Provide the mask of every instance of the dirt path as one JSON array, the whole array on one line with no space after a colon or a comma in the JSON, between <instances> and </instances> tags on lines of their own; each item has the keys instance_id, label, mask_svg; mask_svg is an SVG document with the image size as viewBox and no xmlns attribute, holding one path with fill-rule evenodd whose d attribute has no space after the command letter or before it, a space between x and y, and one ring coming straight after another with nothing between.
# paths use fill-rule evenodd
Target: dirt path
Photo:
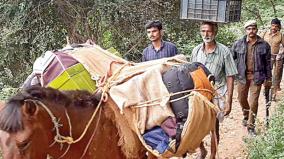
<instances>
[{"instance_id":1,"label":"dirt path","mask_svg":"<svg viewBox=\"0 0 284 159\"><path fill-rule=\"evenodd\" d=\"M222 159L243 159L247 158L247 153L245 145L243 139L247 137L248 137L247 131L245 127L243 127L241 123L243 118L241 108L238 101L237 100L237 96L236 87L235 90L233 100L232 111L229 116L225 118L220 127L220 143L218 148L219 158ZM257 124L256 128L257 132L259 132L264 129L265 111L265 99L262 92L261 93L259 103L259 108L257 118ZM276 102L272 102L272 105L270 109L272 113L274 111L277 104L284 95L284 91L282 90L282 91L278 92L276 100L278 100ZM209 137L206 137L205 142L207 149L209 149L210 142ZM283 83L281 83L281 88L283 88ZM195 155L192 156L188 158L194 158ZM207 156L208 159L209 157L210 151Z\"/></svg>"}]
</instances>

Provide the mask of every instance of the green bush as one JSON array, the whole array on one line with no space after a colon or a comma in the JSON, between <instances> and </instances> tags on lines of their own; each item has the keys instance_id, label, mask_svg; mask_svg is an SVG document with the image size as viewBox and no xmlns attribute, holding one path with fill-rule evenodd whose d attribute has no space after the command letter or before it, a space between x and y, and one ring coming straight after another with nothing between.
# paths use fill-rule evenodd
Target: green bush
<instances>
[{"instance_id":1,"label":"green bush","mask_svg":"<svg viewBox=\"0 0 284 159\"><path fill-rule=\"evenodd\" d=\"M17 93L19 89L17 88L3 88L0 93L0 100L6 100L11 96Z\"/></svg>"},{"instance_id":2,"label":"green bush","mask_svg":"<svg viewBox=\"0 0 284 159\"><path fill-rule=\"evenodd\" d=\"M277 159L284 158L284 130L283 132L284 126L284 102L282 102L279 106L277 111L272 117L270 121L270 125L268 129L265 133L254 138L248 139L246 144L247 144L249 158L252 159Z\"/></svg>"},{"instance_id":3,"label":"green bush","mask_svg":"<svg viewBox=\"0 0 284 159\"><path fill-rule=\"evenodd\" d=\"M227 46L227 47L231 47L236 40L238 39L238 36L239 34L242 35L240 32L239 28L235 27L231 25L225 25L220 27L219 28L218 33L216 38L217 38L216 40L221 43Z\"/></svg>"}]
</instances>

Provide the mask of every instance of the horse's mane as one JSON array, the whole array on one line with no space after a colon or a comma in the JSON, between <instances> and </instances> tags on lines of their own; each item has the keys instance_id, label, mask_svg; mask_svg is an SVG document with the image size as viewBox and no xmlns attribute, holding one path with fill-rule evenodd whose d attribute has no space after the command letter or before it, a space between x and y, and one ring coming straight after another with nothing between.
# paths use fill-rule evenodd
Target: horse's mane
<instances>
[{"instance_id":1,"label":"horse's mane","mask_svg":"<svg viewBox=\"0 0 284 159\"><path fill-rule=\"evenodd\" d=\"M1 110L0 115L0 129L8 132L9 133L17 132L18 131L23 130L22 115L21 108L27 100L40 101L45 104L53 104L53 106L63 106L68 107L72 105L73 106L78 108L83 107L94 107L98 104L98 100L95 95L93 95L86 91L68 91L62 92L58 90L51 88L47 88L36 86L32 86L18 93L7 101L6 106Z\"/></svg>"}]
</instances>

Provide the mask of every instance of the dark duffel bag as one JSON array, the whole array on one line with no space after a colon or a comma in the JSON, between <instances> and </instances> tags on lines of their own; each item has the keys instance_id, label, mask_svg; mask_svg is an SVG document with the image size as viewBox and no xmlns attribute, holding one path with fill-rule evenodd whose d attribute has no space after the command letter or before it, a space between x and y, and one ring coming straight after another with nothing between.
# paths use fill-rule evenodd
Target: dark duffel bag
<instances>
[{"instance_id":1,"label":"dark duffel bag","mask_svg":"<svg viewBox=\"0 0 284 159\"><path fill-rule=\"evenodd\" d=\"M170 93L174 93L183 91L188 90L194 89L195 87L193 79L190 74L190 73L195 71L200 68L203 70L207 77L213 77L213 78L209 80L214 80L214 76L211 76L211 74L209 70L202 64L197 62L192 62L194 63L188 63L177 66L173 66L170 70L167 71L162 75L163 81L167 88ZM178 100L171 103L171 107L176 118L177 123L176 142L176 147L178 147L180 142L181 132L183 128L183 126L188 116L188 101L187 97L182 99ZM170 100L172 100L177 99L186 95L190 93L181 93L183 94L179 94L172 96L171 96Z\"/></svg>"}]
</instances>

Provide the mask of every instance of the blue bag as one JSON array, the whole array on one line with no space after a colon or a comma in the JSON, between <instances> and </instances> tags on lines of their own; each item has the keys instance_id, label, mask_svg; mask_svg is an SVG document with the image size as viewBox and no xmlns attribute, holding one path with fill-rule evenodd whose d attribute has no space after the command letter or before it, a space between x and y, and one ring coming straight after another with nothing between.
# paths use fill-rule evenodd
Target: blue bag
<instances>
[{"instance_id":1,"label":"blue bag","mask_svg":"<svg viewBox=\"0 0 284 159\"><path fill-rule=\"evenodd\" d=\"M152 147L152 149L153 149L157 150L160 154L164 153L168 148L169 150L169 137L162 128L157 126L158 127L155 127L146 132L143 136L144 139L147 144L148 145Z\"/></svg>"}]
</instances>

